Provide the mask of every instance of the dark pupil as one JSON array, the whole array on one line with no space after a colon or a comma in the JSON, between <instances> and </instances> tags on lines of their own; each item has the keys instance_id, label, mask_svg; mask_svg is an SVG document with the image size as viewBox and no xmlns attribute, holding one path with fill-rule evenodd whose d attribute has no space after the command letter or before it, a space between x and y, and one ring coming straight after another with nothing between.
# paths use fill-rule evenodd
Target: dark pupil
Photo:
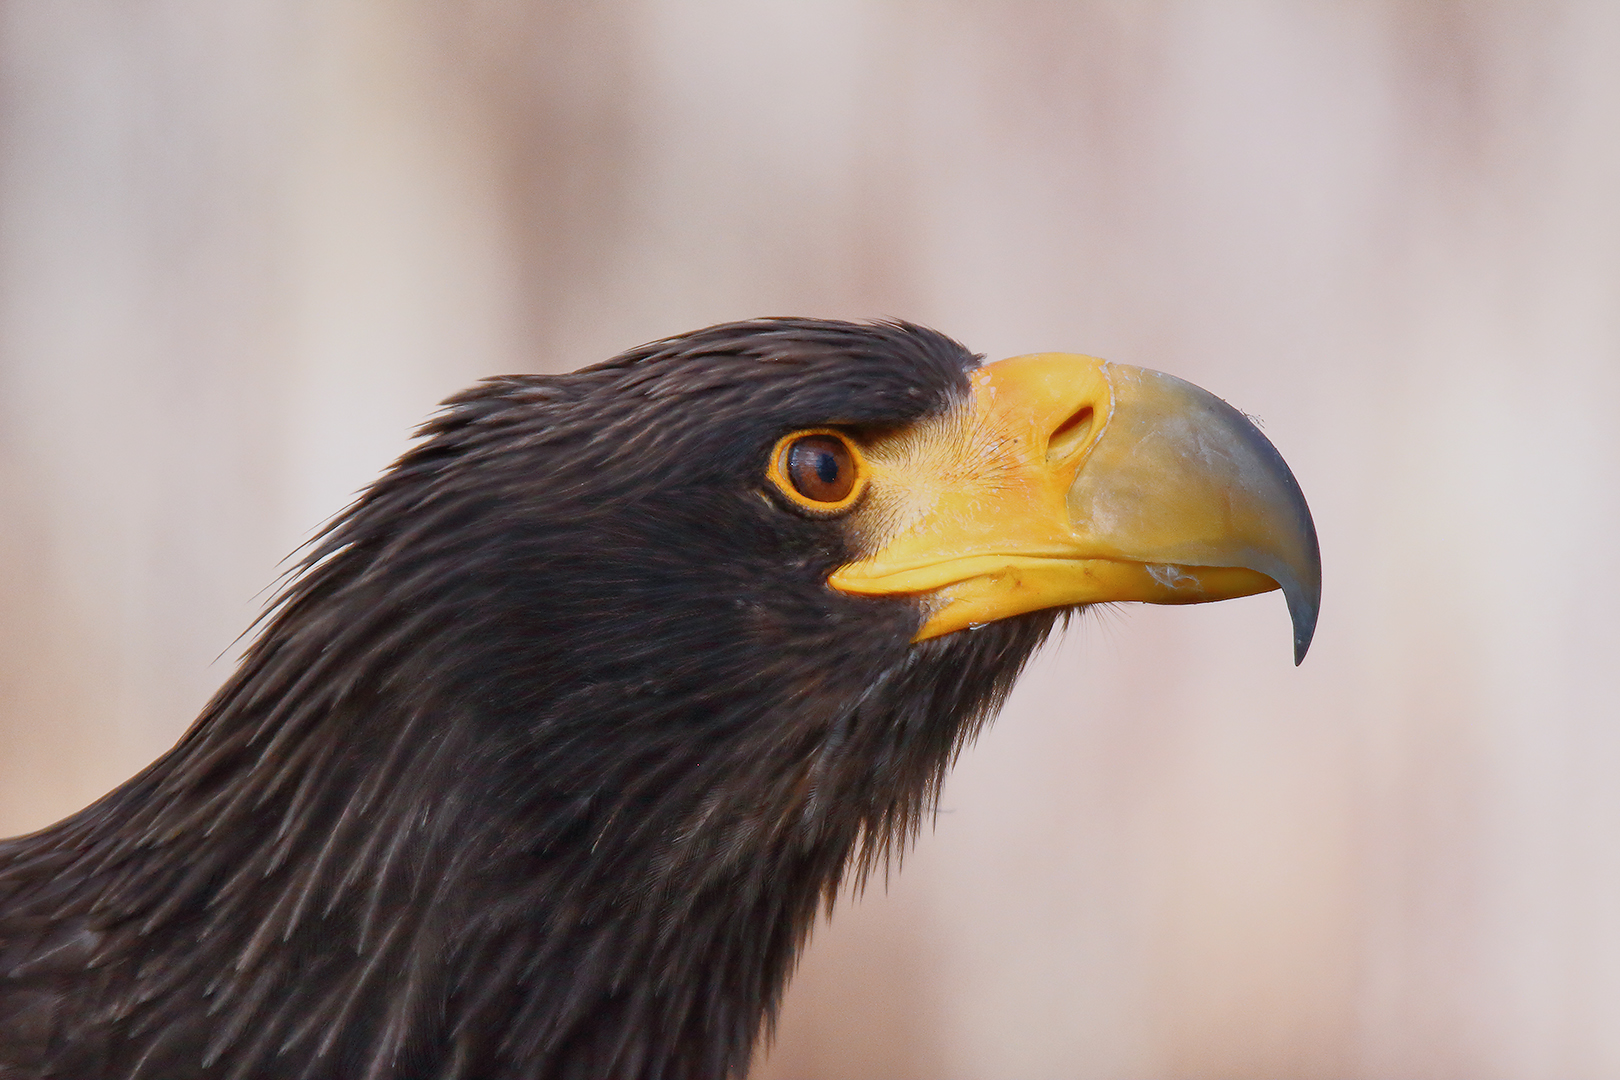
<instances>
[{"instance_id":1,"label":"dark pupil","mask_svg":"<svg viewBox=\"0 0 1620 1080\"><path fill-rule=\"evenodd\" d=\"M847 497L854 486L853 466L849 452L842 442L829 436L808 436L793 443L789 452L788 473L795 489L807 498L821 502L837 502Z\"/></svg>"}]
</instances>

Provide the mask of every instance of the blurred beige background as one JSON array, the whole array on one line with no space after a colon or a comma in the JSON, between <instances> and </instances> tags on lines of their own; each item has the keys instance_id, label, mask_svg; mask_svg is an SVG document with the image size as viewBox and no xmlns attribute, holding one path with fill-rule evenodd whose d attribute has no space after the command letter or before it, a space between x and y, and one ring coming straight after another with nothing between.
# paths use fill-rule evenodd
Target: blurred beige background
<instances>
[{"instance_id":1,"label":"blurred beige background","mask_svg":"<svg viewBox=\"0 0 1620 1080\"><path fill-rule=\"evenodd\" d=\"M1132 1078L1609 1078L1620 1076L1620 628L1620 188L1620 4L1594 3L704 0L0 0L0 835L42 827L112 787L172 743L224 675L283 558L391 459L438 400L486 373L571 369L657 336L760 313L907 318L933 324L994 357L1041 349L1079 350L1187 376L1262 418L1316 510L1326 578L1320 631L1305 666L1290 666L1287 615L1276 595L1192 610L1120 608L1088 616L1042 656L997 724L965 756L903 873L841 908L806 956L760 1080Z\"/></svg>"}]
</instances>

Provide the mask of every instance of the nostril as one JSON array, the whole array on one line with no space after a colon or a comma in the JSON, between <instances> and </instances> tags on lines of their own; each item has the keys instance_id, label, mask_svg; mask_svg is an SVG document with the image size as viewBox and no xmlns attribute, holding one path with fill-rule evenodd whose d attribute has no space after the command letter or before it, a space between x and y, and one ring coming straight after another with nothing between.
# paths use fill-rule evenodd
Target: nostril
<instances>
[{"instance_id":1,"label":"nostril","mask_svg":"<svg viewBox=\"0 0 1620 1080\"><path fill-rule=\"evenodd\" d=\"M1047 457L1049 461L1056 462L1066 459L1085 444L1091 432L1094 414L1092 407L1088 405L1078 410L1053 432L1048 443Z\"/></svg>"}]
</instances>

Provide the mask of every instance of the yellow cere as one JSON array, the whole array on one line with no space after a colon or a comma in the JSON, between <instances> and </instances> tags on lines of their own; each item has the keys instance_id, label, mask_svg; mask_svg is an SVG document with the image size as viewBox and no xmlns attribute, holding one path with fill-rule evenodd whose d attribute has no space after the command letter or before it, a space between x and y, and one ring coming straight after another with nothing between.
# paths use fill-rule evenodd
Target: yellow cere
<instances>
[{"instance_id":1,"label":"yellow cere","mask_svg":"<svg viewBox=\"0 0 1620 1080\"><path fill-rule=\"evenodd\" d=\"M1194 603L1256 593L1302 579L1301 595L1315 586L1315 534L1287 467L1241 414L1205 391L1172 377L1078 355L1046 353L1003 360L974 371L967 400L945 415L864 443L867 489L848 519L860 558L831 575L829 586L856 595L913 595L925 601L921 640L1041 608L1118 600Z\"/></svg>"}]
</instances>

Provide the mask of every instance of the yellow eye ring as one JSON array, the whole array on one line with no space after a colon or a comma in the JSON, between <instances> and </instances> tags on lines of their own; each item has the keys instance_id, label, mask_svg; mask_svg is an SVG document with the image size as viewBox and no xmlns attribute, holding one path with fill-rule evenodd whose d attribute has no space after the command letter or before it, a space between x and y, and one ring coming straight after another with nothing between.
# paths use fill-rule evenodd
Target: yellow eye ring
<instances>
[{"instance_id":1,"label":"yellow eye ring","mask_svg":"<svg viewBox=\"0 0 1620 1080\"><path fill-rule=\"evenodd\" d=\"M794 505L816 516L832 516L843 512L857 503L864 492L868 477L867 464L857 445L841 432L833 429L810 429L794 432L778 441L770 457L768 476L775 487Z\"/></svg>"}]
</instances>

